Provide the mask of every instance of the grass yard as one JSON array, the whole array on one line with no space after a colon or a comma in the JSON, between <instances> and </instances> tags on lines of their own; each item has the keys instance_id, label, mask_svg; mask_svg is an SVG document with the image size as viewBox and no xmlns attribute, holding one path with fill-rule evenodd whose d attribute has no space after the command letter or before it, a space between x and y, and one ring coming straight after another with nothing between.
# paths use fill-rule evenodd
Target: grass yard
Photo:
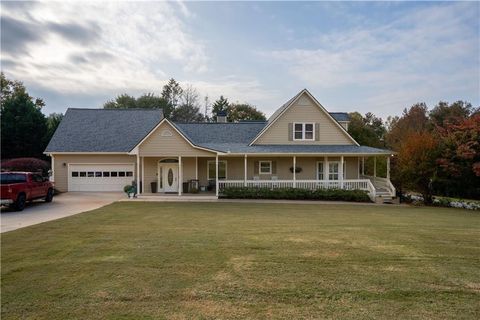
<instances>
[{"instance_id":1,"label":"grass yard","mask_svg":"<svg viewBox=\"0 0 480 320\"><path fill-rule=\"evenodd\" d=\"M2 234L1 289L2 319L237 319L253 318L290 319L336 318L341 319L450 319L455 318L476 319L480 318L480 214L471 211L443 208L343 205L320 205L199 203L142 203L122 202L86 213Z\"/></svg>"}]
</instances>

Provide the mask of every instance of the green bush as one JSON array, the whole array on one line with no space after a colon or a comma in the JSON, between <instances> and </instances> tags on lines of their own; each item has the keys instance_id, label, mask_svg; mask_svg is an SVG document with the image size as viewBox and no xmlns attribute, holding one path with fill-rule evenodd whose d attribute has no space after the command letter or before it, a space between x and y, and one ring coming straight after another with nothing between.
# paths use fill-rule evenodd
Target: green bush
<instances>
[{"instance_id":1,"label":"green bush","mask_svg":"<svg viewBox=\"0 0 480 320\"><path fill-rule=\"evenodd\" d=\"M279 188L273 189L267 188L245 187L227 187L221 190L220 198L239 199L272 199L295 200L318 200L341 201L366 202L370 202L370 199L366 191L360 190L327 189L320 189L314 190L295 188Z\"/></svg>"}]
</instances>

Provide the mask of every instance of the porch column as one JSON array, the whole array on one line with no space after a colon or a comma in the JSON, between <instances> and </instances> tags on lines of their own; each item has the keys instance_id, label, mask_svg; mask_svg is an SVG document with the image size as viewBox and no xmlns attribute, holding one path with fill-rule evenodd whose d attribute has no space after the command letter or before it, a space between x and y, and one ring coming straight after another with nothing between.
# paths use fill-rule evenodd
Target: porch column
<instances>
[{"instance_id":1,"label":"porch column","mask_svg":"<svg viewBox=\"0 0 480 320\"><path fill-rule=\"evenodd\" d=\"M145 191L145 157L141 157L142 161L142 179L140 179L140 181L142 192L140 193L144 193Z\"/></svg>"},{"instance_id":2,"label":"porch column","mask_svg":"<svg viewBox=\"0 0 480 320\"><path fill-rule=\"evenodd\" d=\"M218 198L219 194L219 181L218 177L219 173L219 169L218 154L216 156L216 162L215 160L216 168L216 195Z\"/></svg>"},{"instance_id":3,"label":"porch column","mask_svg":"<svg viewBox=\"0 0 480 320\"><path fill-rule=\"evenodd\" d=\"M365 174L365 157L362 157L362 176L366 175Z\"/></svg>"},{"instance_id":4,"label":"porch column","mask_svg":"<svg viewBox=\"0 0 480 320\"><path fill-rule=\"evenodd\" d=\"M324 180L329 180L329 167L328 158L326 155L324 158Z\"/></svg>"},{"instance_id":5,"label":"porch column","mask_svg":"<svg viewBox=\"0 0 480 320\"><path fill-rule=\"evenodd\" d=\"M195 180L198 180L198 157L196 157L195 160L195 166L196 164L195 169ZM198 189L198 184L197 187Z\"/></svg>"},{"instance_id":6,"label":"porch column","mask_svg":"<svg viewBox=\"0 0 480 320\"><path fill-rule=\"evenodd\" d=\"M55 162L54 155L52 154L50 154L51 160L51 172L50 181L54 182L55 180Z\"/></svg>"},{"instance_id":7,"label":"porch column","mask_svg":"<svg viewBox=\"0 0 480 320\"><path fill-rule=\"evenodd\" d=\"M376 169L377 159L375 155L374 160L374 178L376 178L377 170Z\"/></svg>"},{"instance_id":8,"label":"porch column","mask_svg":"<svg viewBox=\"0 0 480 320\"><path fill-rule=\"evenodd\" d=\"M294 156L293 159L293 188L296 188L296 156Z\"/></svg>"},{"instance_id":9,"label":"porch column","mask_svg":"<svg viewBox=\"0 0 480 320\"><path fill-rule=\"evenodd\" d=\"M390 155L388 155L387 158L387 171L386 175L387 174L386 178L389 180L390 180Z\"/></svg>"},{"instance_id":10,"label":"porch column","mask_svg":"<svg viewBox=\"0 0 480 320\"><path fill-rule=\"evenodd\" d=\"M343 183L344 177L344 169L343 171L344 165L344 156L341 156L340 166L339 170L340 180L340 188L343 189L344 185L344 181Z\"/></svg>"},{"instance_id":11,"label":"porch column","mask_svg":"<svg viewBox=\"0 0 480 320\"><path fill-rule=\"evenodd\" d=\"M244 187L247 187L247 154L245 154L244 159Z\"/></svg>"},{"instance_id":12,"label":"porch column","mask_svg":"<svg viewBox=\"0 0 480 320\"><path fill-rule=\"evenodd\" d=\"M136 177L137 193L140 194L140 158L138 153L137 152L136 161Z\"/></svg>"},{"instance_id":13,"label":"porch column","mask_svg":"<svg viewBox=\"0 0 480 320\"><path fill-rule=\"evenodd\" d=\"M141 188L142 192L141 193L145 192L144 191L145 180L144 178L145 172L144 167L145 169L144 162L144 157L141 157L141 166L142 170L141 181Z\"/></svg>"},{"instance_id":14,"label":"porch column","mask_svg":"<svg viewBox=\"0 0 480 320\"><path fill-rule=\"evenodd\" d=\"M178 157L179 161L179 165L178 182L179 183L178 190L178 195L181 196L182 194L183 184L183 180L182 157L180 156Z\"/></svg>"}]
</instances>

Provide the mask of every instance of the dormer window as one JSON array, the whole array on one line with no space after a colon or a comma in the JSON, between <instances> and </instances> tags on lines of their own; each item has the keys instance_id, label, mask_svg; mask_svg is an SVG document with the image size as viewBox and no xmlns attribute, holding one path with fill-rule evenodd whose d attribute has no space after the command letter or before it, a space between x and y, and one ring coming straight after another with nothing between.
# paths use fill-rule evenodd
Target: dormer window
<instances>
[{"instance_id":1,"label":"dormer window","mask_svg":"<svg viewBox=\"0 0 480 320\"><path fill-rule=\"evenodd\" d=\"M294 125L293 140L298 141L313 141L314 139L314 123L294 123Z\"/></svg>"}]
</instances>

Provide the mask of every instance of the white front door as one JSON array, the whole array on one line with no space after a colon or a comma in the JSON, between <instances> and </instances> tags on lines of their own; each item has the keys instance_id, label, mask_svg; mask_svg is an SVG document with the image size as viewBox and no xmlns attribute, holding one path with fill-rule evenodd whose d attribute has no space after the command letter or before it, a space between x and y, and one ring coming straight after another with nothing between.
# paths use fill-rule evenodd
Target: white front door
<instances>
[{"instance_id":1,"label":"white front door","mask_svg":"<svg viewBox=\"0 0 480 320\"><path fill-rule=\"evenodd\" d=\"M178 192L178 165L177 163L173 163L169 164L165 163L166 164L162 164L162 173L161 180L162 178L163 191L166 192Z\"/></svg>"}]
</instances>

